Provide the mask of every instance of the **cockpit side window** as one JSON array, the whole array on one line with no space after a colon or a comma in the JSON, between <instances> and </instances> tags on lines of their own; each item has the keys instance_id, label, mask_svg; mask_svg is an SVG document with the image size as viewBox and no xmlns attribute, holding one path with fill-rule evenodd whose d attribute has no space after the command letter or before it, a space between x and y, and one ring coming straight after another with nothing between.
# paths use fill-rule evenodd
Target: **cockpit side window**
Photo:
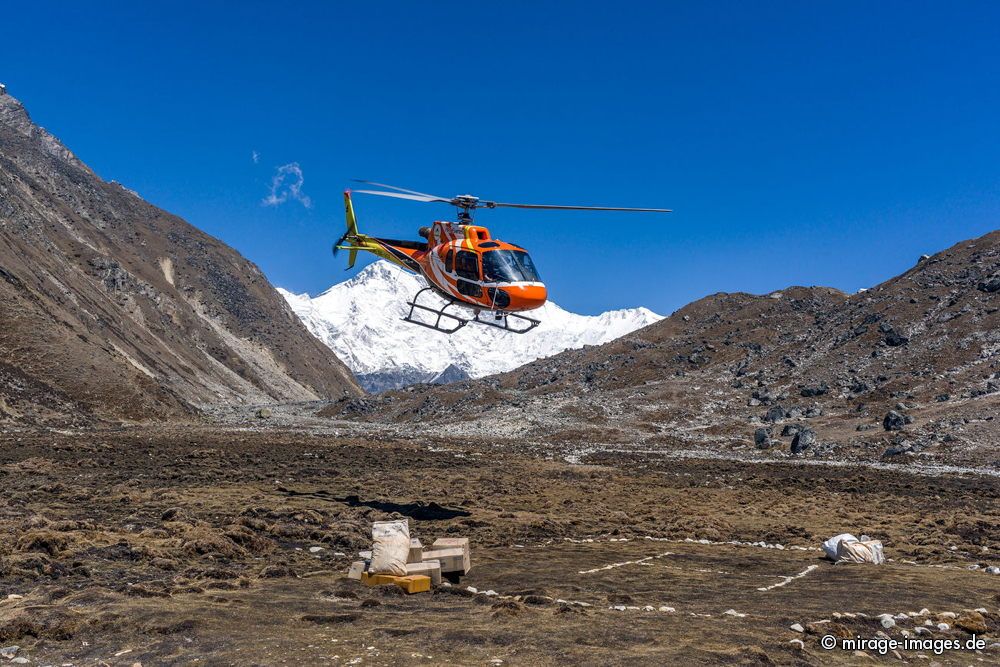
<instances>
[{"instance_id":1,"label":"cockpit side window","mask_svg":"<svg viewBox=\"0 0 1000 667\"><path fill-rule=\"evenodd\" d=\"M448 273L454 273L454 249L449 249L446 255L445 264L445 268Z\"/></svg>"},{"instance_id":2,"label":"cockpit side window","mask_svg":"<svg viewBox=\"0 0 1000 667\"><path fill-rule=\"evenodd\" d=\"M455 256L455 270L460 277L475 281L479 281L479 264L477 256L474 252L459 250Z\"/></svg>"}]
</instances>

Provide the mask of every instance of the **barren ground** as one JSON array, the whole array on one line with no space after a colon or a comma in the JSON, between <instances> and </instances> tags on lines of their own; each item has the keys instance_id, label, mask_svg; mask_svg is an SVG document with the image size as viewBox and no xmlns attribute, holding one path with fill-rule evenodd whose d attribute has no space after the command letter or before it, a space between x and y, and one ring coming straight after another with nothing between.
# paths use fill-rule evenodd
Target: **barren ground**
<instances>
[{"instance_id":1,"label":"barren ground","mask_svg":"<svg viewBox=\"0 0 1000 667\"><path fill-rule=\"evenodd\" d=\"M17 645L32 664L331 664L803 664L901 662L898 656L821 650L818 638L827 633L873 637L882 629L875 614L930 611L886 631L894 639L931 620L923 637L968 639L967 628L982 622L989 643L1000 641L1000 577L983 570L1000 563L1000 482L994 470L933 474L906 469L672 458L634 451L574 455L572 464L546 451L519 451L472 439L399 440L359 424L333 430L254 430L196 425L103 431L10 433L0 436L0 645ZM348 581L343 574L358 550L367 547L370 521L408 515L412 533L427 544L445 534L471 537L474 567L459 585L409 597ZM883 567L835 566L821 559L820 541L843 530L881 538L891 562ZM978 652L899 651L909 664L998 664L1000 645ZM981 619L962 610L986 609Z\"/></svg>"}]
</instances>

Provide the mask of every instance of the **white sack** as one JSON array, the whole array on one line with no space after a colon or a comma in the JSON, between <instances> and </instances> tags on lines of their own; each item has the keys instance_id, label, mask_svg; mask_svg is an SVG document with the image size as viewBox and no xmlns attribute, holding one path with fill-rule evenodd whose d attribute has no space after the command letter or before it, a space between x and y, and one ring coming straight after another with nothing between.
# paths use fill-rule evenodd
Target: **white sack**
<instances>
[{"instance_id":1,"label":"white sack","mask_svg":"<svg viewBox=\"0 0 1000 667\"><path fill-rule=\"evenodd\" d=\"M822 548L828 558L832 561L836 561L838 557L838 546L843 541L857 542L858 538L853 535L848 533L844 533L830 538L822 544Z\"/></svg>"},{"instance_id":2,"label":"white sack","mask_svg":"<svg viewBox=\"0 0 1000 667\"><path fill-rule=\"evenodd\" d=\"M410 547L410 540L407 520L400 521L374 522L372 529L373 545L371 562L367 571L373 574L386 574L400 576L405 576L407 559Z\"/></svg>"},{"instance_id":3,"label":"white sack","mask_svg":"<svg viewBox=\"0 0 1000 667\"><path fill-rule=\"evenodd\" d=\"M837 559L837 563L860 563L881 564L885 562L883 547L882 542L877 540L859 541L851 541L843 540L838 544Z\"/></svg>"}]
</instances>

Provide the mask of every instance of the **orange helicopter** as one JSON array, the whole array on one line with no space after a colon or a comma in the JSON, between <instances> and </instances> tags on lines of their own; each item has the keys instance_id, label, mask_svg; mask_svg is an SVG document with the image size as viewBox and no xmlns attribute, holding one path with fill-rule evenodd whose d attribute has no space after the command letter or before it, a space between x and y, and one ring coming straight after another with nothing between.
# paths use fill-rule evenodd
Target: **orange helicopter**
<instances>
[{"instance_id":1,"label":"orange helicopter","mask_svg":"<svg viewBox=\"0 0 1000 667\"><path fill-rule=\"evenodd\" d=\"M395 191L358 190L354 192L424 202L449 203L459 209L458 222L434 221L431 227L420 227L418 233L425 241L414 241L380 238L359 233L350 190L344 192L347 230L334 246L334 255L340 250L349 250L348 270L354 266L358 251L366 251L421 275L428 284L409 301L410 311L402 320L448 334L454 333L471 322L496 327L509 332L523 334L537 327L541 322L521 313L541 307L547 300L547 291L528 252L516 245L493 238L487 228L473 223L473 212L479 208L503 208L653 212L670 213L670 209L615 207L516 204L482 200L472 195L461 195L450 198L431 195L390 185L361 180L357 181ZM438 308L419 303L420 296L427 291L437 292L447 302ZM471 309L474 315L470 318L446 310L454 305ZM414 317L417 310L437 317L431 323ZM491 313L493 317L479 318L484 311ZM524 324L511 326L511 319Z\"/></svg>"}]
</instances>

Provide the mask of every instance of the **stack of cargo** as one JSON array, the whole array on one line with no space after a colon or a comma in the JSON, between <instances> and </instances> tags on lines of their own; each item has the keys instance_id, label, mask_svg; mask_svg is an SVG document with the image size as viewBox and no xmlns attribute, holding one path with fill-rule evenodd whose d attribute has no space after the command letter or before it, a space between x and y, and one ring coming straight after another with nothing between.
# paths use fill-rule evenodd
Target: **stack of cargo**
<instances>
[{"instance_id":1,"label":"stack of cargo","mask_svg":"<svg viewBox=\"0 0 1000 667\"><path fill-rule=\"evenodd\" d=\"M429 549L425 549L419 539L410 537L407 520L390 522L376 522L373 526L373 550L360 552L360 560L354 562L348 573L349 578L359 580L368 585L395 584L408 593L424 592L441 583L443 577L454 580L471 570L471 552L468 538L440 538L434 541Z\"/></svg>"}]
</instances>

